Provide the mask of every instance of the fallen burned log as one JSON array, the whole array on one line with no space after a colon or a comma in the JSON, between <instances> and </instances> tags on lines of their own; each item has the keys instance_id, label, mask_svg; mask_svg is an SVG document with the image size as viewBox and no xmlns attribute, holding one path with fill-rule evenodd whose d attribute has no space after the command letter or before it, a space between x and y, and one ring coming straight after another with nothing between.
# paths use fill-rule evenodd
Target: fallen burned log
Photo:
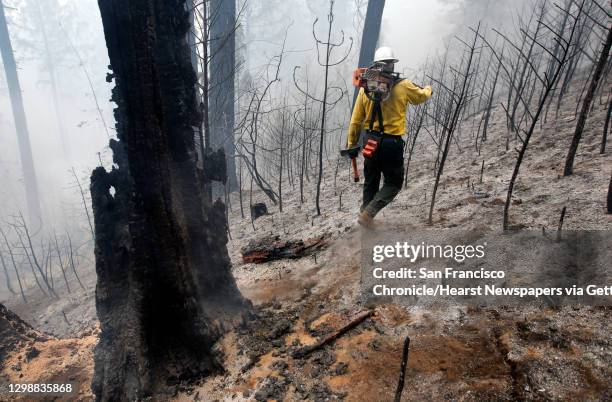
<instances>
[{"instance_id":1,"label":"fallen burned log","mask_svg":"<svg viewBox=\"0 0 612 402\"><path fill-rule=\"evenodd\" d=\"M339 329L324 337L317 342L311 345L307 345L299 349L295 350L292 354L292 358L301 358L322 347L334 341L350 330L356 327L374 314L374 310L364 310L359 313L345 325Z\"/></svg>"},{"instance_id":2,"label":"fallen burned log","mask_svg":"<svg viewBox=\"0 0 612 402\"><path fill-rule=\"evenodd\" d=\"M242 258L244 263L262 263L282 259L297 259L311 254L323 248L326 244L325 235L305 240L281 240L279 235L275 236L269 236L252 241L241 249Z\"/></svg>"}]
</instances>

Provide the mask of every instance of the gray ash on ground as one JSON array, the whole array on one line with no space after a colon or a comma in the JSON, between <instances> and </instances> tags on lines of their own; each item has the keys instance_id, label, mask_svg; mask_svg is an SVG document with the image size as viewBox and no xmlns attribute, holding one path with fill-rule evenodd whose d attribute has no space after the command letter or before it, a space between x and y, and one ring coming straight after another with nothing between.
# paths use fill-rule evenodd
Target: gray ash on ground
<instances>
[{"instance_id":1,"label":"gray ash on ground","mask_svg":"<svg viewBox=\"0 0 612 402\"><path fill-rule=\"evenodd\" d=\"M286 378L283 377L269 376L263 384L257 391L254 396L255 400L259 401L278 400L283 400L288 388L290 381Z\"/></svg>"},{"instance_id":2,"label":"gray ash on ground","mask_svg":"<svg viewBox=\"0 0 612 402\"><path fill-rule=\"evenodd\" d=\"M346 393L336 393L332 392L327 383L321 381L313 384L308 395L308 399L317 402L340 401L344 400L346 397Z\"/></svg>"},{"instance_id":3,"label":"gray ash on ground","mask_svg":"<svg viewBox=\"0 0 612 402\"><path fill-rule=\"evenodd\" d=\"M309 358L309 362L311 366L311 372L313 378L320 378L330 373L331 367L336 361L336 357L330 347L325 347L310 354Z\"/></svg>"}]
</instances>

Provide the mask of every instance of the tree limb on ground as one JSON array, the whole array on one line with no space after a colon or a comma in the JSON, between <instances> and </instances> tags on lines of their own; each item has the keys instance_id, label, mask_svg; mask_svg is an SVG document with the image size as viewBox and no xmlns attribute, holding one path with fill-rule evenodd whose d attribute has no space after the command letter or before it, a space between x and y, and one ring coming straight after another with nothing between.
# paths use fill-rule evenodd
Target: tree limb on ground
<instances>
[{"instance_id":1,"label":"tree limb on ground","mask_svg":"<svg viewBox=\"0 0 612 402\"><path fill-rule=\"evenodd\" d=\"M324 346L331 343L337 339L350 330L354 328L370 317L374 314L374 310L365 310L356 315L351 321L336 331L333 332L314 344L305 346L293 352L292 355L293 358L302 358L306 356L312 352L319 349Z\"/></svg>"}]
</instances>

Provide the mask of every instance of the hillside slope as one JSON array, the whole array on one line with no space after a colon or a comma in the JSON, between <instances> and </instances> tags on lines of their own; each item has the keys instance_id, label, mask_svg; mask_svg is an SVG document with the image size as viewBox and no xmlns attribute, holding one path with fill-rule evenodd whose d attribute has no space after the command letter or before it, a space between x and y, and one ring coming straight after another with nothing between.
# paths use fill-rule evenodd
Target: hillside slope
<instances>
[{"instance_id":1,"label":"hillside slope","mask_svg":"<svg viewBox=\"0 0 612 402\"><path fill-rule=\"evenodd\" d=\"M210 380L178 398L186 401L194 396L224 400L325 400L376 401L393 399L398 377L404 338L412 338L403 400L603 400L612 397L610 360L612 356L609 308L572 306L555 309L517 308L494 308L478 309L463 307L432 309L385 304L374 307L374 316L336 341L305 358L291 358L291 352L302 345L307 345L349 321L358 311L369 308L360 290L360 229L356 223L362 185L351 183L348 162L340 160L336 179L336 160L326 165L322 197L322 216L315 217L313 196L308 196L305 204L300 204L298 189L285 180L282 214L258 192L254 201L266 202L272 213L253 222L240 216L238 197L232 197L230 254L241 291L260 306L260 320L244 331L227 335L219 346L228 359L227 375ZM598 154L606 106L598 103L590 116L576 160L574 176L565 178L560 176L575 124L574 113L576 88L566 98L557 120L550 117L534 135L516 185L510 214L512 227L527 230L556 230L561 209L567 207L564 228L580 230L612 230L612 216L605 213L605 203L612 165L611 153ZM496 108L489 135L478 156L470 133L480 116L464 123L457 141L452 146L437 196L433 229L453 227L501 231L503 204L516 155L514 140L506 151L506 129L502 109ZM426 221L434 178L435 143L422 131L410 165L408 186L377 218L381 224L408 230L427 228ZM271 234L286 239L303 239L325 236L330 246L315 256L257 264L243 264L239 251L244 245ZM314 194L312 177L306 194ZM481 184L479 178L483 160L485 166Z\"/></svg>"},{"instance_id":2,"label":"hillside slope","mask_svg":"<svg viewBox=\"0 0 612 402\"><path fill-rule=\"evenodd\" d=\"M252 222L241 217L238 195L232 193L230 213L231 239L228 246L239 288L256 306L257 319L243 328L228 333L216 346L225 357L226 373L189 386L176 384L176 400L225 401L257 400L366 401L392 400L397 384L404 340L409 335L411 342L403 401L441 400L475 401L486 400L612 400L611 337L610 308L573 306L551 309L494 307L474 308L459 306L440 308L407 307L388 303L370 305L362 293L360 257L362 232L356 222L363 184L352 183L348 161L331 160L326 164L322 193L322 216L315 216L313 176L307 184L305 204L300 203L298 188L283 178L283 213L269 203L260 191L253 193L253 202L266 202L271 213ZM550 119L534 135L519 176L510 213L512 226L528 230L555 230L562 207L567 206L565 229L612 230L612 215L605 215L606 194L612 170L612 154L598 154L606 107L597 100L576 159L574 176L566 178L560 176L573 129L576 88L567 97L558 119ZM455 228L501 231L503 202L516 154L514 141L506 152L506 129L501 108L496 108L488 140L477 155L471 133L480 116L463 124L457 142L453 143L437 197L433 229ZM29 339L7 350L0 376L6 382L73 382L79 389L70 399L89 400L93 365L92 352L98 338L91 312L93 295L91 289L87 293L87 313L74 309L79 328L92 328L75 339ZM410 165L408 187L376 218L383 226L415 231L427 228L426 220L434 177L435 145L425 131L421 133ZM304 258L255 264L242 262L241 247L272 234L286 240L302 240L323 236L327 245L323 250ZM340 329L365 310L374 314L320 349L304 357L291 357L295 351ZM39 321L62 320L59 309L46 309ZM39 352L35 357L26 357L29 349ZM485 168L481 184L479 178L483 160Z\"/></svg>"}]
</instances>

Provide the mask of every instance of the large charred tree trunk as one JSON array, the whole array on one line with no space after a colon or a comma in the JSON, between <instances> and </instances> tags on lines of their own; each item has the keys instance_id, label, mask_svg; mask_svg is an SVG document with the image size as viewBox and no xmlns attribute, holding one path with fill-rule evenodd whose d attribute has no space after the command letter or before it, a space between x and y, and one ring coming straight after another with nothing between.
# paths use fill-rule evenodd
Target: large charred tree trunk
<instances>
[{"instance_id":1,"label":"large charred tree trunk","mask_svg":"<svg viewBox=\"0 0 612 402\"><path fill-rule=\"evenodd\" d=\"M195 76L191 63L187 37L189 22L184 0L98 0L115 86L113 94L118 141L110 140L116 166L109 173L101 166L92 172L91 188L95 225L97 286L96 304L101 326L100 341L95 352L95 369L92 388L98 400L135 400L166 391L168 386L217 371L221 364L210 349L228 320L238 318L248 303L241 296L231 275L223 205L219 202L212 205L204 197L202 181L207 177L197 172L194 131L201 123L201 115L196 109Z\"/></svg>"},{"instance_id":2,"label":"large charred tree trunk","mask_svg":"<svg viewBox=\"0 0 612 402\"><path fill-rule=\"evenodd\" d=\"M26 118L16 64L10 38L4 8L0 1L0 52L2 56L12 108L20 155L25 189L26 200L30 222L32 224L38 223L41 218L41 213L37 182L31 148Z\"/></svg>"},{"instance_id":3,"label":"large charred tree trunk","mask_svg":"<svg viewBox=\"0 0 612 402\"><path fill-rule=\"evenodd\" d=\"M226 155L228 185L231 192L237 189L237 184L234 141L234 116L235 55L236 4L234 0L211 0L210 7L210 87L209 96L211 143L212 149L223 148ZM217 189L216 194L223 189Z\"/></svg>"}]
</instances>

